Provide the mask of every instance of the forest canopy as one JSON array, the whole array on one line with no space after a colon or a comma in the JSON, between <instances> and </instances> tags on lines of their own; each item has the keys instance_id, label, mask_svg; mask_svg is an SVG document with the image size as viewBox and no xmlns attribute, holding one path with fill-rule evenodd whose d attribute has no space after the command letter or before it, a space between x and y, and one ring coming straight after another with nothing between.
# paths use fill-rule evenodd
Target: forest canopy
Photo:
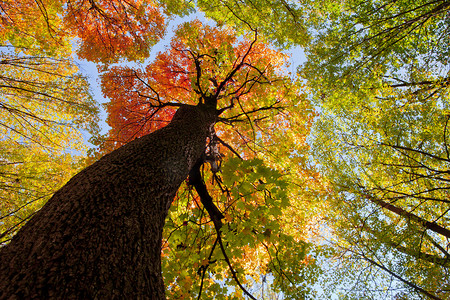
<instances>
[{"instance_id":1,"label":"forest canopy","mask_svg":"<svg viewBox=\"0 0 450 300\"><path fill-rule=\"evenodd\" d=\"M162 265L168 299L243 299L293 299L335 297L346 299L446 299L450 297L449 201L449 84L450 2L443 0L429 1L389 0L301 1L278 0L150 1L58 0L0 0L1 117L0 162L0 242L7 244L17 230L75 173L107 153L168 124L179 106L215 103L220 115L206 142L204 160L198 171L216 212L207 207L190 178L180 187L167 216L163 234ZM82 59L97 64L109 132L99 134L99 105L92 95L93 82L77 68ZM149 59L153 47L166 37L173 19L179 22L166 49ZM306 60L291 74L291 51L303 51Z\"/></svg>"}]
</instances>

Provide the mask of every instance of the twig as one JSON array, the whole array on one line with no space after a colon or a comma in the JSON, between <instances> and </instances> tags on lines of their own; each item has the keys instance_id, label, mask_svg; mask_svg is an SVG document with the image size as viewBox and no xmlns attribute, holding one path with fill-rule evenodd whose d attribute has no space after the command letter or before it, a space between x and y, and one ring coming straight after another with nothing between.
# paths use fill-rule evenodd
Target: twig
<instances>
[{"instance_id":1,"label":"twig","mask_svg":"<svg viewBox=\"0 0 450 300\"><path fill-rule=\"evenodd\" d=\"M208 265L204 266L203 266L198 270L202 269L202 275L200 287L199 294L197 299L200 300L203 286L204 278L207 269L209 265L209 262ZM212 255L214 251L218 241L218 239L217 237L213 245L209 256L208 257L208 261L211 261Z\"/></svg>"}]
</instances>

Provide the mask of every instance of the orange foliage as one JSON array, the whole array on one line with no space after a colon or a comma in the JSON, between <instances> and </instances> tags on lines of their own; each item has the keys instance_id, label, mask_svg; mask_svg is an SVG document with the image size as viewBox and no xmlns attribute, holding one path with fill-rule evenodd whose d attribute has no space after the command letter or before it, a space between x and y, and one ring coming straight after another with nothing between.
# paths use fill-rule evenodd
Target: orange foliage
<instances>
[{"instance_id":1,"label":"orange foliage","mask_svg":"<svg viewBox=\"0 0 450 300\"><path fill-rule=\"evenodd\" d=\"M165 30L164 18L160 10L155 3L139 0L69 0L67 3L67 12L65 19L68 29L73 31L81 40L80 47L77 53L79 57L95 62L109 63L116 62L123 57L130 60L141 60L148 57L150 47L156 43L163 35Z\"/></svg>"},{"instance_id":2,"label":"orange foliage","mask_svg":"<svg viewBox=\"0 0 450 300\"><path fill-rule=\"evenodd\" d=\"M71 48L67 37L62 25L60 16L63 10L63 1L55 0L43 0L39 1L31 0L2 0L0 4L0 44L4 47L10 44L18 50L31 54L32 49L39 49L39 54L43 52L48 55L66 57L70 55Z\"/></svg>"},{"instance_id":3,"label":"orange foliage","mask_svg":"<svg viewBox=\"0 0 450 300\"><path fill-rule=\"evenodd\" d=\"M9 42L22 51L28 51L32 48L37 48L44 51L48 54L60 56L66 58L71 55L72 48L70 42L75 36L80 44L77 53L80 58L99 63L107 64L117 62L122 58L134 61L141 61L148 57L150 48L163 37L165 30L165 22L162 10L156 3L139 0L42 0L38 1L30 0L1 0L0 22L3 26L0 30L0 42L4 43Z\"/></svg>"}]
</instances>

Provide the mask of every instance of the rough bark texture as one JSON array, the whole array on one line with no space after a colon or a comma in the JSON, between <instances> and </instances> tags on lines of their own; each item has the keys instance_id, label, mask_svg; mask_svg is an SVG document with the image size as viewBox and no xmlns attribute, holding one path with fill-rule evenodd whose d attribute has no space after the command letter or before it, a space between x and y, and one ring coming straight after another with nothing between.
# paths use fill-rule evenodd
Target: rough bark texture
<instances>
[{"instance_id":1,"label":"rough bark texture","mask_svg":"<svg viewBox=\"0 0 450 300\"><path fill-rule=\"evenodd\" d=\"M169 125L153 133L136 140L107 155L75 176L49 200L47 204L24 226L8 245L0 249L0 299L165 299L164 288L161 273L160 250L165 217L177 190L204 150L209 127L215 120L215 110L197 106L183 106L177 112Z\"/></svg>"}]
</instances>

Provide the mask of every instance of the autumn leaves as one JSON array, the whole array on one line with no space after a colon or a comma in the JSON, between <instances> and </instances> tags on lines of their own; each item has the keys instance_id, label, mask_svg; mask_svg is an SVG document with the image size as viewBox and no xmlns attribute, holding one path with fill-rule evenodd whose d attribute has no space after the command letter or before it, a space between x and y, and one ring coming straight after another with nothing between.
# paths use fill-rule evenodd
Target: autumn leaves
<instances>
[{"instance_id":1,"label":"autumn leaves","mask_svg":"<svg viewBox=\"0 0 450 300\"><path fill-rule=\"evenodd\" d=\"M368 277L377 264L414 285L402 288L408 291L424 289L447 296L432 279L444 280L448 271L448 247L445 234L433 232L425 224L448 228L449 94L448 57L448 1L274 1L149 1L132 0L20 1L3 0L1 4L0 128L1 182L3 240L7 241L14 231L49 195L84 163L85 146L79 128L96 137L97 154L101 155L168 124L179 105L212 104L220 115L214 129L222 170L211 172L206 163L200 172L215 204L224 216L222 229L230 260L238 273L245 273L248 286L263 285L262 276L273 276L273 289L295 297L303 296L302 282L314 283L319 269L309 252L313 235L332 233L334 239L327 251L315 244L315 254L330 254L343 267L343 275L330 281L337 283L352 278L355 268ZM226 290L217 281L235 285L216 245L217 237L199 199L190 187L184 185L175 201L167 221L163 254L168 293L174 297L211 296ZM97 134L98 110L89 93L89 82L79 74L74 56L97 63L101 76L101 89L110 102L105 104L110 131L104 137ZM195 9L218 22L203 24L195 19L178 26L169 47L152 61L146 61L152 46L165 35L167 16L187 14ZM287 58L282 49L292 45L303 45L308 59L296 75L287 73ZM202 275L201 283L192 287L199 270ZM354 260L363 261L360 268L355 267Z\"/></svg>"}]
</instances>

